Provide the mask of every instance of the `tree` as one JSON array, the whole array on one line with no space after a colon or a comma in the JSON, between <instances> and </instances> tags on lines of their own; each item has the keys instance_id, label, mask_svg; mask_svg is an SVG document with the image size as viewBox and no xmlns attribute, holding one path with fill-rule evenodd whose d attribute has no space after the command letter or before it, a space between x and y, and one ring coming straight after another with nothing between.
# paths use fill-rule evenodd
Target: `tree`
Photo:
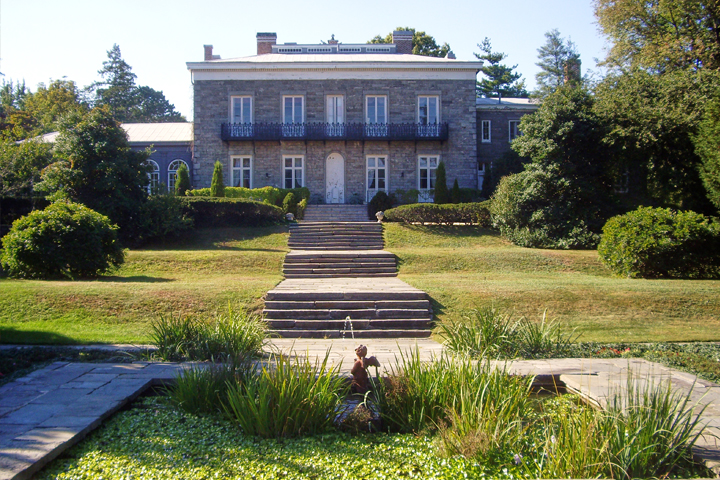
<instances>
[{"instance_id":1,"label":"tree","mask_svg":"<svg viewBox=\"0 0 720 480\"><path fill-rule=\"evenodd\" d=\"M435 57L445 57L451 49L449 44L445 43L441 46L438 45L434 38L423 31L418 31L414 28L408 27L397 27L395 31L409 31L413 32L413 39L412 44L413 46L412 53L416 55L421 55ZM367 42L373 44L389 44L393 43L393 33L391 32L384 37L377 35Z\"/></svg>"},{"instance_id":2,"label":"tree","mask_svg":"<svg viewBox=\"0 0 720 480\"><path fill-rule=\"evenodd\" d=\"M488 64L480 68L480 71L485 77L477 83L477 92L478 96L487 98L518 97L527 97L528 93L525 87L524 80L521 80L521 74L512 72L517 68L517 65L509 67L500 63L508 55L498 52L492 52L490 39L486 37L481 44L477 44L482 53L474 53L477 58Z\"/></svg>"},{"instance_id":3,"label":"tree","mask_svg":"<svg viewBox=\"0 0 720 480\"><path fill-rule=\"evenodd\" d=\"M52 158L51 149L51 144L33 140L27 140L18 144L13 141L0 142L0 219L2 219L2 198L32 197L33 187L40 179L40 171L50 163Z\"/></svg>"},{"instance_id":4,"label":"tree","mask_svg":"<svg viewBox=\"0 0 720 480\"><path fill-rule=\"evenodd\" d=\"M536 75L537 89L533 94L539 97L545 97L556 90L564 84L567 75L566 69L571 68L579 63L580 56L576 49L575 45L572 41L563 39L557 29L554 29L545 33L546 43L538 49L538 61L536 64L541 70Z\"/></svg>"},{"instance_id":5,"label":"tree","mask_svg":"<svg viewBox=\"0 0 720 480\"><path fill-rule=\"evenodd\" d=\"M56 161L42 171L42 181L37 188L50 194L51 199L66 199L83 204L107 216L120 227L120 236L126 239L137 238L142 220L141 210L147 199L148 168L146 161L149 155L148 151L134 151L130 148L125 131L113 117L109 107L101 105L86 113L68 116L63 120L55 146Z\"/></svg>"},{"instance_id":6,"label":"tree","mask_svg":"<svg viewBox=\"0 0 720 480\"><path fill-rule=\"evenodd\" d=\"M700 174L707 193L708 199L714 204L716 208L720 209L720 89L718 89L715 94L714 98L706 105L704 114L699 127L698 132L694 139L695 146L697 155L701 158L702 162L700 166Z\"/></svg>"},{"instance_id":7,"label":"tree","mask_svg":"<svg viewBox=\"0 0 720 480\"><path fill-rule=\"evenodd\" d=\"M121 122L156 122L185 121L184 117L174 110L174 106L168 102L163 93L146 86L137 87L135 83L136 76L129 65L122 58L119 46L115 43L108 53L108 60L103 63L103 68L97 72L102 77L102 81L94 83L87 88L90 93L94 92L95 97L94 101L95 105L107 105L115 118Z\"/></svg>"},{"instance_id":8,"label":"tree","mask_svg":"<svg viewBox=\"0 0 720 480\"><path fill-rule=\"evenodd\" d=\"M221 162L217 161L215 162L211 183L210 192L211 197L225 197L225 188L223 176L223 166Z\"/></svg>"},{"instance_id":9,"label":"tree","mask_svg":"<svg viewBox=\"0 0 720 480\"><path fill-rule=\"evenodd\" d=\"M18 82L16 85L13 81L7 82L3 81L0 91L0 137L13 141L21 140L29 137L33 135L37 127L37 121L24 110L25 101L30 92L25 86L25 82Z\"/></svg>"},{"instance_id":10,"label":"tree","mask_svg":"<svg viewBox=\"0 0 720 480\"><path fill-rule=\"evenodd\" d=\"M720 3L716 0L594 0L595 14L602 31L613 43L605 63L612 66L637 66L659 72L678 69L695 68L708 68L716 70L720 68Z\"/></svg>"},{"instance_id":11,"label":"tree","mask_svg":"<svg viewBox=\"0 0 720 480\"><path fill-rule=\"evenodd\" d=\"M192 188L191 187L188 168L185 163L181 163L176 173L175 194L178 196L184 196L188 193L186 192Z\"/></svg>"},{"instance_id":12,"label":"tree","mask_svg":"<svg viewBox=\"0 0 720 480\"><path fill-rule=\"evenodd\" d=\"M446 173L444 162L440 161L438 164L436 171L436 176L434 192L434 203L439 204L446 204L451 202L450 193L447 186Z\"/></svg>"},{"instance_id":13,"label":"tree","mask_svg":"<svg viewBox=\"0 0 720 480\"><path fill-rule=\"evenodd\" d=\"M457 204L462 203L462 196L461 192L457 178L454 181L453 186L450 192L450 196L452 204Z\"/></svg>"},{"instance_id":14,"label":"tree","mask_svg":"<svg viewBox=\"0 0 720 480\"><path fill-rule=\"evenodd\" d=\"M66 80L54 80L46 87L43 83L39 84L37 90L26 97L24 104L25 111L37 121L38 129L37 134L49 133L58 130L61 117L74 114L82 114L88 110L88 106L82 101L80 92L74 81Z\"/></svg>"}]
</instances>

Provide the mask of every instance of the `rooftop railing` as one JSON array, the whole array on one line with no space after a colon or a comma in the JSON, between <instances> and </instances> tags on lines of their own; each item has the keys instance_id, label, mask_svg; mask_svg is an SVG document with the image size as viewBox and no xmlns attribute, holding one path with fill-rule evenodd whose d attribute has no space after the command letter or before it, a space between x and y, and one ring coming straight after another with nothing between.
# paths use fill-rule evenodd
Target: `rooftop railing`
<instances>
[{"instance_id":1,"label":"rooftop railing","mask_svg":"<svg viewBox=\"0 0 720 480\"><path fill-rule=\"evenodd\" d=\"M395 124L327 123L297 123L291 124L258 122L260 123L224 123L221 127L221 137L223 141L272 140L353 140L357 141L372 140L443 141L448 139L448 123L432 124L415 124L411 123Z\"/></svg>"}]
</instances>

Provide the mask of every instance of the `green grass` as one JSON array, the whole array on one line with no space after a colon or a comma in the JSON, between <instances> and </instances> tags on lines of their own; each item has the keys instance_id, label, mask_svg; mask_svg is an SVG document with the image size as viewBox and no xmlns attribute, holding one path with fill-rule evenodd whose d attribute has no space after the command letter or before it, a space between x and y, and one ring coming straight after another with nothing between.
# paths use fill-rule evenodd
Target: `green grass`
<instances>
[{"instance_id":1,"label":"green grass","mask_svg":"<svg viewBox=\"0 0 720 480\"><path fill-rule=\"evenodd\" d=\"M429 293L439 321L459 319L470 309L492 306L539 322L545 309L548 317L581 335L579 341L618 342L679 341L720 341L720 281L704 280L632 280L615 277L600 264L596 251L565 251L530 249L512 246L493 231L464 226L446 227L385 224L386 248L396 254L399 260L399 278Z\"/></svg>"},{"instance_id":2,"label":"green grass","mask_svg":"<svg viewBox=\"0 0 720 480\"><path fill-rule=\"evenodd\" d=\"M258 313L262 308L261 296L281 280L281 266L287 247L287 226L258 228L205 230L173 243L129 252L125 264L111 275L88 281L36 281L0 279L0 343L70 344L75 343L149 343L150 320L161 315L181 315L212 314L231 305L245 306Z\"/></svg>"}]
</instances>

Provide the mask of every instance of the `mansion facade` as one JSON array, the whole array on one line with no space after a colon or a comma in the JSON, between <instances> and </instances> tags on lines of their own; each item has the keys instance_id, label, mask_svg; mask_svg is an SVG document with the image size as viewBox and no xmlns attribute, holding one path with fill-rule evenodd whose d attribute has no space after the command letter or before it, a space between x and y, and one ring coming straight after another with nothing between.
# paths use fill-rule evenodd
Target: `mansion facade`
<instances>
[{"instance_id":1,"label":"mansion facade","mask_svg":"<svg viewBox=\"0 0 720 480\"><path fill-rule=\"evenodd\" d=\"M412 55L412 32L395 31L392 44L344 44L332 39L320 45L278 44L275 33L257 33L257 55L224 60L213 54L211 45L206 45L204 62L189 62L194 94L194 121L191 169L194 188L210 187L215 161L224 164L226 184L251 188L274 186L283 188L308 187L314 203L365 203L379 191L419 190L421 200L431 201L437 165L443 160L449 187L456 179L461 187L480 188L484 171L494 155L509 149L509 141L518 133L516 123L522 115L537 108L521 98L490 105L483 99L476 99L476 75L482 62L457 60L450 52L446 58ZM503 138L506 121L508 138Z\"/></svg>"}]
</instances>

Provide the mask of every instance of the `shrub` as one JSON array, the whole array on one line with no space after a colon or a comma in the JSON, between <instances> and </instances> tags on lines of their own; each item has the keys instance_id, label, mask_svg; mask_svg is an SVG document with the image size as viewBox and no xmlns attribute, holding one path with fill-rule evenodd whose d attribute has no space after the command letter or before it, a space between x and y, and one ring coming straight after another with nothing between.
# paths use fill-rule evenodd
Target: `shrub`
<instances>
[{"instance_id":1,"label":"shrub","mask_svg":"<svg viewBox=\"0 0 720 480\"><path fill-rule=\"evenodd\" d=\"M380 190L373 197L367 205L368 218L372 220L376 220L376 213L380 211L384 212L387 210L392 208L392 199L384 191Z\"/></svg>"},{"instance_id":2,"label":"shrub","mask_svg":"<svg viewBox=\"0 0 720 480\"><path fill-rule=\"evenodd\" d=\"M451 201L453 204L457 204L462 202L462 197L459 185L457 178L456 178L453 184L450 194Z\"/></svg>"},{"instance_id":3,"label":"shrub","mask_svg":"<svg viewBox=\"0 0 720 480\"><path fill-rule=\"evenodd\" d=\"M691 211L681 212L660 208L642 207L632 212L611 218L603 229L603 235L598 251L601 261L617 275L633 278L679 277L694 278L717 278L720 274L720 226L703 215Z\"/></svg>"},{"instance_id":4,"label":"shrub","mask_svg":"<svg viewBox=\"0 0 720 480\"><path fill-rule=\"evenodd\" d=\"M151 240L161 239L177 235L192 228L194 222L183 211L183 205L179 198L171 195L151 195L141 209L141 215L142 223L139 229L139 235L135 243L139 243Z\"/></svg>"},{"instance_id":5,"label":"shrub","mask_svg":"<svg viewBox=\"0 0 720 480\"><path fill-rule=\"evenodd\" d=\"M176 173L175 194L178 196L185 196L191 188L190 180L189 175L189 171L185 163L181 163Z\"/></svg>"},{"instance_id":6,"label":"shrub","mask_svg":"<svg viewBox=\"0 0 720 480\"><path fill-rule=\"evenodd\" d=\"M448 192L447 184L445 166L443 161L439 161L436 171L436 176L434 196L434 204L446 204L451 202L449 190Z\"/></svg>"},{"instance_id":7,"label":"shrub","mask_svg":"<svg viewBox=\"0 0 720 480\"><path fill-rule=\"evenodd\" d=\"M264 187L251 189L243 187L225 187L225 197L230 198L239 198L260 201L281 207L284 199L289 192L295 193L296 198L303 199L310 199L310 190L306 187L291 189L281 189L276 187L268 186ZM189 190L188 195L198 197L208 197L212 196L209 188Z\"/></svg>"},{"instance_id":8,"label":"shrub","mask_svg":"<svg viewBox=\"0 0 720 480\"><path fill-rule=\"evenodd\" d=\"M308 204L308 200L304 198L298 203L297 208L297 213L296 218L297 220L301 220L304 218L304 214Z\"/></svg>"},{"instance_id":9,"label":"shrub","mask_svg":"<svg viewBox=\"0 0 720 480\"><path fill-rule=\"evenodd\" d=\"M180 199L183 206L183 214L193 219L196 228L228 227L253 226L282 222L283 218L283 213L281 209L275 206L251 200L228 198L186 197Z\"/></svg>"},{"instance_id":10,"label":"shrub","mask_svg":"<svg viewBox=\"0 0 720 480\"><path fill-rule=\"evenodd\" d=\"M291 213L295 216L297 213L297 201L296 197L293 192L288 192L283 201L282 208L283 212L287 214L287 213Z\"/></svg>"},{"instance_id":11,"label":"shrub","mask_svg":"<svg viewBox=\"0 0 720 480\"><path fill-rule=\"evenodd\" d=\"M248 358L259 354L265 341L267 324L261 319L244 311L228 307L227 311L220 312L209 321L189 316L184 317L162 316L151 322L151 342L157 349L156 355L164 361L187 360L217 360L224 359L235 365L243 365Z\"/></svg>"},{"instance_id":12,"label":"shrub","mask_svg":"<svg viewBox=\"0 0 720 480\"><path fill-rule=\"evenodd\" d=\"M94 277L122 264L124 260L124 252L117 239L117 226L111 224L108 218L80 204L60 201L53 204L41 211L36 211L15 221L10 231L2 240L4 250L0 262L10 276L21 278L61 278Z\"/></svg>"},{"instance_id":13,"label":"shrub","mask_svg":"<svg viewBox=\"0 0 720 480\"><path fill-rule=\"evenodd\" d=\"M214 167L211 183L210 192L210 197L225 197L225 186L223 176L223 167L222 162L216 161Z\"/></svg>"},{"instance_id":14,"label":"shrub","mask_svg":"<svg viewBox=\"0 0 720 480\"><path fill-rule=\"evenodd\" d=\"M418 189L410 189L408 190L398 189L394 191L395 198L399 204L411 204L418 203L419 191Z\"/></svg>"},{"instance_id":15,"label":"shrub","mask_svg":"<svg viewBox=\"0 0 720 480\"><path fill-rule=\"evenodd\" d=\"M385 211L385 220L393 222L416 223L424 224L427 223L451 225L455 223L463 223L467 225L475 224L488 229L491 225L489 200L481 203L447 204L443 205L424 203L408 205L402 205Z\"/></svg>"},{"instance_id":16,"label":"shrub","mask_svg":"<svg viewBox=\"0 0 720 480\"><path fill-rule=\"evenodd\" d=\"M274 437L279 438L321 433L332 426L340 403L349 391L349 385L339 373L339 365L328 369L329 350L323 361L312 363L306 358L296 358L292 362L283 355L273 356L274 366L265 366L260 375L250 376L243 382L237 382L230 386L227 396L227 402L223 406L228 417L247 435L269 438Z\"/></svg>"},{"instance_id":17,"label":"shrub","mask_svg":"<svg viewBox=\"0 0 720 480\"><path fill-rule=\"evenodd\" d=\"M595 248L600 237L590 230L589 223L600 216L596 210L586 205L579 190L570 179L559 175L557 167L552 166L544 167L529 165L523 172L505 177L501 180L492 199L491 210L493 225L500 230L501 234L513 243L522 247L567 249L574 248Z\"/></svg>"}]
</instances>

